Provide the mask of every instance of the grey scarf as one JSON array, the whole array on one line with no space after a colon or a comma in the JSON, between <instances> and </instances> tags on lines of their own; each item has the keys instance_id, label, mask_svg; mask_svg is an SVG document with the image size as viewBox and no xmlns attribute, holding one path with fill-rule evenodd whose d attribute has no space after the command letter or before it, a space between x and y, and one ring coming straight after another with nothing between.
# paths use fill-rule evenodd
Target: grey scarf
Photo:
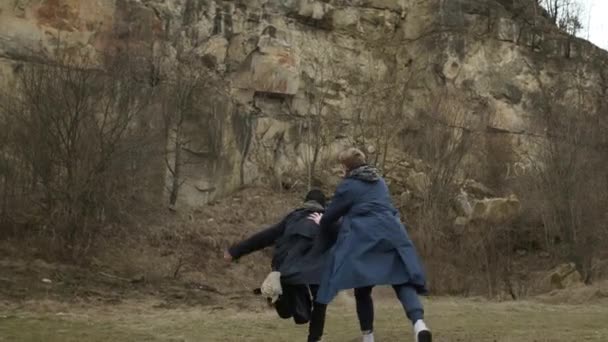
<instances>
[{"instance_id":1,"label":"grey scarf","mask_svg":"<svg viewBox=\"0 0 608 342\"><path fill-rule=\"evenodd\" d=\"M347 178L351 178L361 180L367 182L376 182L381 178L380 173L378 169L372 166L364 165L352 170L348 173Z\"/></svg>"}]
</instances>

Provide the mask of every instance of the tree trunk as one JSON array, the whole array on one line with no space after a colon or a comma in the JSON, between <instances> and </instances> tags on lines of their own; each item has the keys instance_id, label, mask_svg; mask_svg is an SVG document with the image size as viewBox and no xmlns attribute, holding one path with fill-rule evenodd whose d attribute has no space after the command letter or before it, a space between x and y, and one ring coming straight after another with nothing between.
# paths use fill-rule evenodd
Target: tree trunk
<instances>
[{"instance_id":1,"label":"tree trunk","mask_svg":"<svg viewBox=\"0 0 608 342\"><path fill-rule=\"evenodd\" d=\"M179 125L176 130L175 143L175 154L173 164L173 174L171 190L170 194L169 203L173 207L176 203L178 198L181 179L182 148L181 143L181 128Z\"/></svg>"},{"instance_id":2,"label":"tree trunk","mask_svg":"<svg viewBox=\"0 0 608 342\"><path fill-rule=\"evenodd\" d=\"M316 165L318 161L318 157L320 152L320 148L321 148L317 142L313 153L313 157L310 165L308 179L308 188L309 192L312 188L312 185L315 173Z\"/></svg>"},{"instance_id":3,"label":"tree trunk","mask_svg":"<svg viewBox=\"0 0 608 342\"><path fill-rule=\"evenodd\" d=\"M246 120L245 118L247 133L244 142L243 150L240 163L240 186L245 186L245 175L244 177L245 170L245 166L246 160L248 156L251 144L253 132L252 119L248 114Z\"/></svg>"}]
</instances>

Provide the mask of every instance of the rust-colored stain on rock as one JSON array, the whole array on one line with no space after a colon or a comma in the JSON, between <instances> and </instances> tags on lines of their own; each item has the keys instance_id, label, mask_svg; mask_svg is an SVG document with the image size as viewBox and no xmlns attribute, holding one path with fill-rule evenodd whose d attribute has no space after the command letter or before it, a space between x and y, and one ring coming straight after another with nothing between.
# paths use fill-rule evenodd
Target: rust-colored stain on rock
<instances>
[{"instance_id":1,"label":"rust-colored stain on rock","mask_svg":"<svg viewBox=\"0 0 608 342\"><path fill-rule=\"evenodd\" d=\"M279 64L286 65L293 67L297 66L296 65L295 59L293 57L290 53L286 52L279 52L277 55Z\"/></svg>"},{"instance_id":2,"label":"rust-colored stain on rock","mask_svg":"<svg viewBox=\"0 0 608 342\"><path fill-rule=\"evenodd\" d=\"M39 6L36 13L39 24L52 27L59 30L72 32L79 29L80 24L79 15L79 6L78 1L60 0L44 0Z\"/></svg>"}]
</instances>

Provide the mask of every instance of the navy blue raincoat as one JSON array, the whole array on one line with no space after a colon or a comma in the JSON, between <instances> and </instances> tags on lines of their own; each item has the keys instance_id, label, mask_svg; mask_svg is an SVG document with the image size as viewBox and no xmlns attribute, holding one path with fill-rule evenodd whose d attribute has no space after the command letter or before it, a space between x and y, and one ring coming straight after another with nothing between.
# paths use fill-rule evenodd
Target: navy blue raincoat
<instances>
[{"instance_id":1,"label":"navy blue raincoat","mask_svg":"<svg viewBox=\"0 0 608 342\"><path fill-rule=\"evenodd\" d=\"M393 206L387 185L374 167L363 166L350 172L337 188L332 201L326 210L320 222L321 229L328 229L342 217L342 221L335 245L331 249L330 256L324 267L317 299L318 303L329 304L340 290L377 285L392 285L407 284L413 286L421 295L427 292L424 270L414 246L400 220L398 212Z\"/></svg>"}]
</instances>

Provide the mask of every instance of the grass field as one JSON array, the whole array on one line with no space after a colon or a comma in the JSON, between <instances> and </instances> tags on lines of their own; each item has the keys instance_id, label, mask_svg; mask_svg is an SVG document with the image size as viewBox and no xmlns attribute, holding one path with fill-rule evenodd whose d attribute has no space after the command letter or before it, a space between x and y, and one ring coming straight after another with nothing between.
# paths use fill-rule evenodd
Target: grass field
<instances>
[{"instance_id":1,"label":"grass field","mask_svg":"<svg viewBox=\"0 0 608 342\"><path fill-rule=\"evenodd\" d=\"M47 341L52 342L113 341L305 341L306 327L296 326L290 321L279 320L272 311L264 309L250 309L243 311L218 307L182 307L169 309L160 307L151 301L139 301L110 305L70 305L54 303L39 303L18 307L7 307L0 312L0 341ZM543 342L548 341L608 341L608 308L604 305L546 305L528 302L492 303L493 302L446 298L435 298L426 302L428 321L434 330L435 340L448 342L459 341ZM413 341L411 331L397 302L387 298L376 301L376 341ZM329 307L325 341L359 341L354 304L349 299L343 299Z\"/></svg>"}]
</instances>

